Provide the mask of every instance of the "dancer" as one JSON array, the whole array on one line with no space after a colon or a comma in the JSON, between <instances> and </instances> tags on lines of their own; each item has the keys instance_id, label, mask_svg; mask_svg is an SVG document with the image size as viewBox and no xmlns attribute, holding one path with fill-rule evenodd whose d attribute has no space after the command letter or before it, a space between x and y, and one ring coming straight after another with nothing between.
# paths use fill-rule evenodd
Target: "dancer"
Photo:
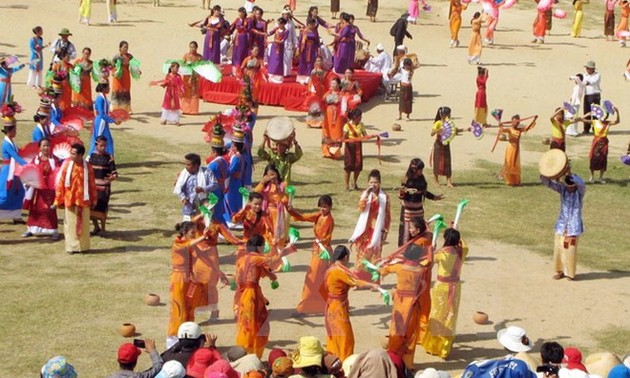
<instances>
[{"instance_id":1,"label":"dancer","mask_svg":"<svg viewBox=\"0 0 630 378\"><path fill-rule=\"evenodd\" d=\"M347 13L344 17L344 24L337 34L331 33L339 39L339 43L335 51L334 72L339 74L343 72L347 74L348 69L353 71L356 49L356 36L370 47L370 41L364 37L359 28L354 25L354 16Z\"/></svg>"},{"instance_id":2,"label":"dancer","mask_svg":"<svg viewBox=\"0 0 630 378\"><path fill-rule=\"evenodd\" d=\"M3 164L0 170L0 219L12 219L14 224L23 224L25 223L21 216L22 204L24 199L25 193L24 187L19 177L15 175L16 164L22 166L28 162L18 155L18 148L14 140L17 135L16 119L15 118L16 110L20 110L19 105L13 102L2 106L3 132L5 135L2 147L2 156Z\"/></svg>"},{"instance_id":3,"label":"dancer","mask_svg":"<svg viewBox=\"0 0 630 378\"><path fill-rule=\"evenodd\" d=\"M425 259L429 256L430 250L411 244L406 247L402 256L402 261L386 265L379 270L381 277L394 273L398 277L393 302L387 350L401 358L408 369L413 369L414 363L414 357L419 331L421 304L420 299L423 292L430 290L430 286L426 286L426 276L431 274L430 260Z\"/></svg>"},{"instance_id":4,"label":"dancer","mask_svg":"<svg viewBox=\"0 0 630 378\"><path fill-rule=\"evenodd\" d=\"M401 248L407 246L412 243L419 247L431 251L423 257L419 262L423 266L427 266L430 270L424 276L424 285L425 289L421 290L419 299L420 305L420 310L418 336L416 340L416 344L421 344L423 337L427 333L431 310L431 291L430 293L432 275L430 271L433 265L433 249L432 245L433 239L433 233L428 230L427 224L423 218L419 217L415 217L411 219L409 227L408 243L402 245ZM394 254L391 254L387 259L391 259Z\"/></svg>"},{"instance_id":5,"label":"dancer","mask_svg":"<svg viewBox=\"0 0 630 378\"><path fill-rule=\"evenodd\" d=\"M36 188L31 186L27 189L23 206L23 209L29 211L27 222L27 230L21 237L30 237L34 235L51 235L51 240L56 241L60 239L56 209L52 208L55 198L55 182L57 170L61 164L51 152L51 144L49 138L43 138L38 142L39 152L32 162L37 168L42 178L42 187Z\"/></svg>"},{"instance_id":6,"label":"dancer","mask_svg":"<svg viewBox=\"0 0 630 378\"><path fill-rule=\"evenodd\" d=\"M264 170L262 179L254 189L254 191L262 194L264 199L263 204L263 210L268 212L273 230L271 247L284 248L288 240L288 235L290 218L287 210L287 206L289 202L289 197L286 191L286 183L284 183L279 171L273 164L268 164Z\"/></svg>"},{"instance_id":7,"label":"dancer","mask_svg":"<svg viewBox=\"0 0 630 378\"><path fill-rule=\"evenodd\" d=\"M349 240L352 245L356 245L357 255L355 266L355 270L360 279L368 280L371 278L370 273L366 271L365 266L361 263L364 259L372 263L376 262L381 258L382 248L382 244L386 241L389 231L391 220L391 216L389 195L381 189L381 176L379 170L373 169L368 176L368 183L369 187L362 193L359 202L359 209L361 212L353 233Z\"/></svg>"},{"instance_id":8,"label":"dancer","mask_svg":"<svg viewBox=\"0 0 630 378\"><path fill-rule=\"evenodd\" d=\"M358 178L363 168L362 137L367 135L364 124L361 122L362 118L362 111L358 108L351 111L348 116L348 121L343 128L344 146L344 179L346 191L355 190L359 190L357 183ZM353 173L353 185L351 190L350 183L350 174Z\"/></svg>"},{"instance_id":9,"label":"dancer","mask_svg":"<svg viewBox=\"0 0 630 378\"><path fill-rule=\"evenodd\" d=\"M70 61L70 56L66 51L60 51L57 55L60 60L52 65L53 78L52 81L52 87L60 89L59 104L59 108L63 111L67 109L71 106L72 98L72 89L70 85L70 73L74 66Z\"/></svg>"},{"instance_id":10,"label":"dancer","mask_svg":"<svg viewBox=\"0 0 630 378\"><path fill-rule=\"evenodd\" d=\"M363 91L360 87L359 83L354 77L354 68L347 68L344 73L344 77L341 81L342 97L341 110L344 115L357 107L362 101Z\"/></svg>"},{"instance_id":11,"label":"dancer","mask_svg":"<svg viewBox=\"0 0 630 378\"><path fill-rule=\"evenodd\" d=\"M203 60L208 60L217 65L221 65L221 53L220 49L221 47L222 31L224 23L224 19L222 15L222 11L221 6L217 5L212 8L211 14L202 21L189 24L192 27L199 25L204 35L205 33L203 53Z\"/></svg>"},{"instance_id":12,"label":"dancer","mask_svg":"<svg viewBox=\"0 0 630 378\"><path fill-rule=\"evenodd\" d=\"M114 141L109 127L110 123L120 124L120 122L113 119L110 115L109 102L107 98L110 88L108 82L98 83L96 88L97 96L94 105L95 118L93 124L94 125L91 138L89 154L92 154L96 148L96 138L103 135L107 140L107 146L106 150L109 155L114 156Z\"/></svg>"},{"instance_id":13,"label":"dancer","mask_svg":"<svg viewBox=\"0 0 630 378\"><path fill-rule=\"evenodd\" d=\"M320 46L319 39L319 35L317 31L318 21L314 18L307 19L307 28L301 32L300 42L299 43L299 59L297 75L298 75L296 81L302 84L307 84L311 74L315 66L315 62L318 57Z\"/></svg>"},{"instance_id":14,"label":"dancer","mask_svg":"<svg viewBox=\"0 0 630 378\"><path fill-rule=\"evenodd\" d=\"M565 152L566 148L566 136L569 125L574 124L578 122L579 118L575 119L565 117L565 111L561 108L556 108L555 112L550 119L550 121L552 126L551 130L552 134L550 145L550 149L559 149Z\"/></svg>"},{"instance_id":15,"label":"dancer","mask_svg":"<svg viewBox=\"0 0 630 378\"><path fill-rule=\"evenodd\" d=\"M263 19L264 12L263 9L254 5L252 15L253 13L252 20L250 23L250 44L252 48L258 47L261 58L266 50L267 38L267 27L268 21Z\"/></svg>"},{"instance_id":16,"label":"dancer","mask_svg":"<svg viewBox=\"0 0 630 378\"><path fill-rule=\"evenodd\" d=\"M340 0L330 0L330 4L331 16L332 19L336 19L337 18L337 14L340 10Z\"/></svg>"},{"instance_id":17,"label":"dancer","mask_svg":"<svg viewBox=\"0 0 630 378\"><path fill-rule=\"evenodd\" d=\"M260 146L257 153L259 158L267 161L274 166L275 166L279 173L279 176L285 185L289 185L291 181L291 166L301 159L303 155L302 147L299 144L294 135L283 141L279 142L272 141L265 132L263 138L263 142ZM295 146L295 152L290 152L291 146Z\"/></svg>"},{"instance_id":18,"label":"dancer","mask_svg":"<svg viewBox=\"0 0 630 378\"><path fill-rule=\"evenodd\" d=\"M314 67L308 79L308 95L305 101L308 111L306 119L306 123L309 128L321 128L324 121L325 115L324 95L326 90L327 72L324 67L322 56L317 56L315 59Z\"/></svg>"},{"instance_id":19,"label":"dancer","mask_svg":"<svg viewBox=\"0 0 630 378\"><path fill-rule=\"evenodd\" d=\"M137 70L133 55L128 52L129 45L127 41L121 41L119 44L119 53L113 57L112 61L115 67L112 71L112 110L119 109L123 109L132 115L131 100L131 70Z\"/></svg>"},{"instance_id":20,"label":"dancer","mask_svg":"<svg viewBox=\"0 0 630 378\"><path fill-rule=\"evenodd\" d=\"M241 210L243 203L242 201L243 197L240 192L240 189L244 187L243 179L246 163L242 155L244 148L245 136L243 131L239 124L235 124L233 127L232 136L232 143L229 154L228 183L226 195L226 213L227 219L231 220L234 214Z\"/></svg>"},{"instance_id":21,"label":"dancer","mask_svg":"<svg viewBox=\"0 0 630 378\"><path fill-rule=\"evenodd\" d=\"M461 17L463 10L467 9L467 4L463 4L460 0L450 0L450 5L449 22L451 34L450 47L459 47L460 43L459 38L459 32L461 27L462 19ZM418 1L416 0L409 0L412 1Z\"/></svg>"},{"instance_id":22,"label":"dancer","mask_svg":"<svg viewBox=\"0 0 630 378\"><path fill-rule=\"evenodd\" d=\"M615 107L613 107L616 117L614 121L607 120L610 115L607 111L601 119L591 113L584 116L585 120L590 115L590 121L593 125L593 140L589 154L590 164L589 162L590 175L589 182L594 183L594 175L596 171L599 171L599 181L602 185L606 183L604 176L607 169L607 165L608 147L609 141L607 137L609 132L609 127L619 124L620 120L620 115L619 110Z\"/></svg>"},{"instance_id":23,"label":"dancer","mask_svg":"<svg viewBox=\"0 0 630 378\"><path fill-rule=\"evenodd\" d=\"M571 35L574 38L579 38L581 33L583 17L583 4L589 4L589 0L573 0L573 7L575 11L573 21Z\"/></svg>"},{"instance_id":24,"label":"dancer","mask_svg":"<svg viewBox=\"0 0 630 378\"><path fill-rule=\"evenodd\" d=\"M424 217L424 208L423 204L425 198L435 201L441 201L444 197L442 194L436 195L428 191L428 184L423 174L423 170L425 166L424 162L418 158L413 158L410 162L406 173L401 182L401 186L398 192L398 197L401 201L400 223L398 233L398 247L402 246L408 242L413 219Z\"/></svg>"},{"instance_id":25,"label":"dancer","mask_svg":"<svg viewBox=\"0 0 630 378\"><path fill-rule=\"evenodd\" d=\"M376 15L378 11L378 0L368 0L367 3L366 15L369 18L370 22L376 22Z\"/></svg>"},{"instance_id":26,"label":"dancer","mask_svg":"<svg viewBox=\"0 0 630 378\"><path fill-rule=\"evenodd\" d=\"M294 220L304 222L310 222L314 224L313 231L315 238L312 244L311 253L311 260L305 277L301 299L296 308L297 314L309 314L324 313L326 304L326 300L321 296L320 288L324 282L326 272L331 265L330 259L330 255L333 251L331 245L332 236L335 224L331 211L333 204L332 198L328 195L324 195L319 197L317 205L319 209L318 211L304 214L293 208L289 203L288 210Z\"/></svg>"},{"instance_id":27,"label":"dancer","mask_svg":"<svg viewBox=\"0 0 630 378\"><path fill-rule=\"evenodd\" d=\"M615 7L619 0L606 0L605 3L604 28L604 34L607 41L614 41L615 29Z\"/></svg>"},{"instance_id":28,"label":"dancer","mask_svg":"<svg viewBox=\"0 0 630 378\"><path fill-rule=\"evenodd\" d=\"M190 153L184 156L185 162L185 167L179 174L174 187L173 193L179 197L180 201L183 206L182 213L184 221L190 221L193 216L199 214L199 208L204 202L208 195L219 186L215 177L210 170L201 167L201 159L198 154ZM214 211L220 204L218 202Z\"/></svg>"},{"instance_id":29,"label":"dancer","mask_svg":"<svg viewBox=\"0 0 630 378\"><path fill-rule=\"evenodd\" d=\"M111 23L116 22L118 21L117 16L117 9L116 11L117 0L106 0L107 6L108 18L108 22Z\"/></svg>"},{"instance_id":30,"label":"dancer","mask_svg":"<svg viewBox=\"0 0 630 378\"><path fill-rule=\"evenodd\" d=\"M291 11L287 5L285 5L282 14L281 18L285 19L286 23L285 27L287 36L284 40L284 45L283 68L284 69L283 76L286 77L290 76L292 72L296 46L297 48L299 41L298 33L296 31L296 22L301 29L307 27L298 20L294 18Z\"/></svg>"},{"instance_id":31,"label":"dancer","mask_svg":"<svg viewBox=\"0 0 630 378\"><path fill-rule=\"evenodd\" d=\"M461 237L459 231L453 228L447 228L444 233L444 247L434 254L433 260L438 266L437 280L431 291L431 312L428 329L423 338L422 344L427 353L446 359L451 351L455 337L461 291L461 284L460 279L463 262L468 253L468 246Z\"/></svg>"},{"instance_id":32,"label":"dancer","mask_svg":"<svg viewBox=\"0 0 630 378\"><path fill-rule=\"evenodd\" d=\"M249 24L249 20L247 17L247 10L243 7L238 8L238 18L231 24L228 32L230 35L234 34L233 39L234 43L232 59L232 74L235 76L240 76L242 64L250 51L250 46L249 31L251 27Z\"/></svg>"},{"instance_id":33,"label":"dancer","mask_svg":"<svg viewBox=\"0 0 630 378\"><path fill-rule=\"evenodd\" d=\"M41 26L37 26L32 29L34 35L29 42L30 58L31 63L29 66L29 75L27 81L27 86L34 88L42 88L44 83L43 78L43 69L44 65L43 60L43 50L50 44L44 44L43 37L43 29Z\"/></svg>"},{"instance_id":34,"label":"dancer","mask_svg":"<svg viewBox=\"0 0 630 378\"><path fill-rule=\"evenodd\" d=\"M40 106L37 111L33 118L36 123L32 133L32 142L39 143L39 141L45 138L50 139L54 132L54 125L51 124L50 120L50 116L51 104L49 100L43 96L40 100Z\"/></svg>"},{"instance_id":35,"label":"dancer","mask_svg":"<svg viewBox=\"0 0 630 378\"><path fill-rule=\"evenodd\" d=\"M269 76L269 81L273 83L280 84L284 81L285 70L284 66L285 46L285 42L289 36L286 26L287 22L286 19L281 17L277 21L277 26L267 33L270 36L274 36L268 51L267 61L268 61L267 69Z\"/></svg>"},{"instance_id":36,"label":"dancer","mask_svg":"<svg viewBox=\"0 0 630 378\"><path fill-rule=\"evenodd\" d=\"M569 104L574 108L574 114L579 114L580 107L585 93L585 89L584 76L579 73L569 78L574 82L574 84L571 96L569 100ZM566 135L573 136L579 136L578 126L578 122L572 122L566 129ZM572 114L566 111L565 111L565 116Z\"/></svg>"},{"instance_id":37,"label":"dancer","mask_svg":"<svg viewBox=\"0 0 630 378\"><path fill-rule=\"evenodd\" d=\"M172 62L169 68L169 71L165 78L158 83L165 89L162 105L161 121L160 124L165 125L168 123L173 123L177 126L180 126L180 113L181 109L180 102L180 98L184 93L184 84L181 76L179 73L180 64L176 62Z\"/></svg>"},{"instance_id":38,"label":"dancer","mask_svg":"<svg viewBox=\"0 0 630 378\"><path fill-rule=\"evenodd\" d=\"M368 288L372 290L377 290L379 286L377 284L361 279L352 271L348 267L350 259L350 252L348 248L342 245L338 245L334 250L332 258L332 265L327 271L325 275L324 282L320 290L322 295L326 299L325 316L325 323L327 336L326 351L331 354L336 356L342 361L354 353L354 335L350 319L348 293L351 287Z\"/></svg>"},{"instance_id":39,"label":"dancer","mask_svg":"<svg viewBox=\"0 0 630 378\"><path fill-rule=\"evenodd\" d=\"M342 153L341 148L344 131L345 118L341 110L341 102L342 96L340 84L341 82L339 78L335 77L330 80L330 88L323 96L324 103L326 104L326 112L322 128L322 156L333 159L339 159ZM350 187L346 185L347 190Z\"/></svg>"},{"instance_id":40,"label":"dancer","mask_svg":"<svg viewBox=\"0 0 630 378\"><path fill-rule=\"evenodd\" d=\"M400 87L399 106L399 115L398 120L401 120L403 113L406 114L406 120L410 122L410 115L412 111L413 103L413 93L412 78L414 73L414 69L411 58L404 58L403 65L400 71L401 75Z\"/></svg>"},{"instance_id":41,"label":"dancer","mask_svg":"<svg viewBox=\"0 0 630 378\"><path fill-rule=\"evenodd\" d=\"M616 28L615 34L619 42L621 47L625 47L626 45L627 36L629 29L628 23L628 19L630 15L630 0L621 0L620 4L621 12L621 17L619 22Z\"/></svg>"},{"instance_id":42,"label":"dancer","mask_svg":"<svg viewBox=\"0 0 630 378\"><path fill-rule=\"evenodd\" d=\"M475 12L471 21L471 36L468 48L468 60L469 64L481 64L480 59L482 52L483 47L481 35L481 30L482 24L485 20L485 19L480 12Z\"/></svg>"},{"instance_id":43,"label":"dancer","mask_svg":"<svg viewBox=\"0 0 630 378\"><path fill-rule=\"evenodd\" d=\"M216 220L217 222L225 224L226 222L225 195L225 190L227 185L229 165L225 155L227 154L223 138L225 133L221 124L216 124L213 128L213 134L210 144L212 152L206 161L210 161L208 169L212 174L218 184L212 188L212 192L217 198L217 202L214 208L212 219Z\"/></svg>"},{"instance_id":44,"label":"dancer","mask_svg":"<svg viewBox=\"0 0 630 378\"><path fill-rule=\"evenodd\" d=\"M79 11L79 23L82 23L88 26L90 25L90 21L92 6L92 0L80 0Z\"/></svg>"},{"instance_id":45,"label":"dancer","mask_svg":"<svg viewBox=\"0 0 630 378\"><path fill-rule=\"evenodd\" d=\"M537 116L534 116L533 119L529 125L525 127L521 127L521 119L519 115L513 115L510 122L504 122L499 125L499 132L507 134L509 144L506 149L504 163L502 171L502 175L507 185L515 187L516 186L521 186L520 147L520 139L522 134L526 133L536 125ZM509 128L504 128L501 126L509 124Z\"/></svg>"},{"instance_id":46,"label":"dancer","mask_svg":"<svg viewBox=\"0 0 630 378\"><path fill-rule=\"evenodd\" d=\"M236 224L241 223L243 224L243 234L241 246L239 249L239 257L245 250L244 246L254 235L262 236L268 244L272 244L272 237L274 230L271 221L267 212L263 210L263 204L264 198L262 194L257 192L250 192L247 205L232 217L232 222Z\"/></svg>"},{"instance_id":47,"label":"dancer","mask_svg":"<svg viewBox=\"0 0 630 378\"><path fill-rule=\"evenodd\" d=\"M91 210L90 215L94 228L92 235L98 235L101 231L105 233L109 206L109 202L111 193L111 182L118 179L118 174L116 168L115 162L112 156L106 152L108 141L105 136L100 136L96 138L96 151L88 156L87 160L93 167L95 175L95 181L97 193L97 199L96 206Z\"/></svg>"},{"instance_id":48,"label":"dancer","mask_svg":"<svg viewBox=\"0 0 630 378\"><path fill-rule=\"evenodd\" d=\"M93 66L93 61L90 59L92 51L89 47L85 47L82 51L82 57L74 61L73 65L75 70L80 69L80 92L72 91L72 106L90 110L93 108L91 75Z\"/></svg>"},{"instance_id":49,"label":"dancer","mask_svg":"<svg viewBox=\"0 0 630 378\"><path fill-rule=\"evenodd\" d=\"M435 136L435 141L433 146L432 157L434 179L436 186L440 185L438 177L441 176L446 176L447 184L448 188L453 188L452 178L451 159L450 138L443 141L442 138L442 133L451 132L454 136L457 132L451 120L451 109L445 106L439 108L436 114L435 121L431 132L431 136ZM447 126L452 128L452 130L444 130Z\"/></svg>"},{"instance_id":50,"label":"dancer","mask_svg":"<svg viewBox=\"0 0 630 378\"><path fill-rule=\"evenodd\" d=\"M421 1L424 6L426 6L426 4L425 0L419 1L421 0L409 0L408 7L408 15L407 19L409 23L416 25L419 18L420 14L420 3Z\"/></svg>"},{"instance_id":51,"label":"dancer","mask_svg":"<svg viewBox=\"0 0 630 378\"><path fill-rule=\"evenodd\" d=\"M259 56L261 51L257 45L253 45L249 56L245 58L242 64L241 69L244 79L246 76L249 80L252 86L251 93L252 100L255 101L259 98L260 93L261 85L264 79L261 71L263 64L263 58Z\"/></svg>"},{"instance_id":52,"label":"dancer","mask_svg":"<svg viewBox=\"0 0 630 378\"><path fill-rule=\"evenodd\" d=\"M484 7L486 16L486 26L485 43L489 45L494 45L494 33L498 24L499 18L499 10L501 6L505 3L505 0L496 1L494 0L484 0L488 8Z\"/></svg>"},{"instance_id":53,"label":"dancer","mask_svg":"<svg viewBox=\"0 0 630 378\"><path fill-rule=\"evenodd\" d=\"M194 115L199 114L199 76L196 71L192 70L191 71L190 75L183 75L182 80L183 80L184 92L180 99L180 104L183 115L184 114ZM186 65L191 66L203 60L202 55L197 52L198 46L197 41L191 41L189 44L189 51L182 58Z\"/></svg>"},{"instance_id":54,"label":"dancer","mask_svg":"<svg viewBox=\"0 0 630 378\"><path fill-rule=\"evenodd\" d=\"M477 77L476 79L477 91L475 95L475 99L474 120L483 126L488 125L487 120L487 116L488 108L486 96L486 84L489 76L487 68L479 66L477 69Z\"/></svg>"},{"instance_id":55,"label":"dancer","mask_svg":"<svg viewBox=\"0 0 630 378\"><path fill-rule=\"evenodd\" d=\"M530 42L534 43L538 43L543 44L544 42L544 38L546 33L548 20L547 19L548 15L547 13L551 8L551 4L545 8L541 7L537 7L537 15L534 21L533 26L533 33L534 39ZM535 0L537 5L542 0Z\"/></svg>"}]
</instances>

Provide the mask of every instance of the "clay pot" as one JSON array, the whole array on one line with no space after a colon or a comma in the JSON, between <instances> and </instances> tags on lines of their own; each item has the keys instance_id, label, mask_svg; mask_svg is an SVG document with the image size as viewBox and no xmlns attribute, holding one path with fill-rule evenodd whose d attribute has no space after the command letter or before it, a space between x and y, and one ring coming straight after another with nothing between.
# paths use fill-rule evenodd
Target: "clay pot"
<instances>
[{"instance_id":1,"label":"clay pot","mask_svg":"<svg viewBox=\"0 0 630 378\"><path fill-rule=\"evenodd\" d=\"M550 145L551 141L549 137L546 137L542 139L542 144L545 145Z\"/></svg>"},{"instance_id":2,"label":"clay pot","mask_svg":"<svg viewBox=\"0 0 630 378\"><path fill-rule=\"evenodd\" d=\"M488 323L488 319L489 319L488 315L486 313L479 311L478 311L473 314L473 320L476 324L483 325Z\"/></svg>"},{"instance_id":3,"label":"clay pot","mask_svg":"<svg viewBox=\"0 0 630 378\"><path fill-rule=\"evenodd\" d=\"M158 306L160 303L160 299L159 295L150 293L146 295L144 300L146 305L151 306Z\"/></svg>"},{"instance_id":4,"label":"clay pot","mask_svg":"<svg viewBox=\"0 0 630 378\"><path fill-rule=\"evenodd\" d=\"M134 336L136 333L136 326L130 323L125 323L121 326L120 330L120 334L124 337L128 338Z\"/></svg>"},{"instance_id":5,"label":"clay pot","mask_svg":"<svg viewBox=\"0 0 630 378\"><path fill-rule=\"evenodd\" d=\"M392 126L392 130L395 131L402 131L402 126L400 124L394 123Z\"/></svg>"}]
</instances>

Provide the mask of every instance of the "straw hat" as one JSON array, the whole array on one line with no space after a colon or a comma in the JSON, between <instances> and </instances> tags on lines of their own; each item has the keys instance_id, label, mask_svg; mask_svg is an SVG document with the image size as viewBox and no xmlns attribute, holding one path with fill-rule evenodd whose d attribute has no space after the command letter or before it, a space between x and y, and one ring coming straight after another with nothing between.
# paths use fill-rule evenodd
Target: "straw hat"
<instances>
[{"instance_id":1,"label":"straw hat","mask_svg":"<svg viewBox=\"0 0 630 378\"><path fill-rule=\"evenodd\" d=\"M283 116L279 116L271 119L268 123L266 128L265 133L271 140L278 142L283 141L287 139L294 133L295 129L292 121L289 117Z\"/></svg>"},{"instance_id":2,"label":"straw hat","mask_svg":"<svg viewBox=\"0 0 630 378\"><path fill-rule=\"evenodd\" d=\"M300 368L310 366L321 366L324 351L318 338L311 336L300 337L299 348L292 356L294 368Z\"/></svg>"},{"instance_id":3,"label":"straw hat","mask_svg":"<svg viewBox=\"0 0 630 378\"><path fill-rule=\"evenodd\" d=\"M497 334L497 339L501 345L510 351L515 352L527 352L533 348L533 344L526 334L526 331L522 328L515 326L511 326L504 329L499 330Z\"/></svg>"}]
</instances>

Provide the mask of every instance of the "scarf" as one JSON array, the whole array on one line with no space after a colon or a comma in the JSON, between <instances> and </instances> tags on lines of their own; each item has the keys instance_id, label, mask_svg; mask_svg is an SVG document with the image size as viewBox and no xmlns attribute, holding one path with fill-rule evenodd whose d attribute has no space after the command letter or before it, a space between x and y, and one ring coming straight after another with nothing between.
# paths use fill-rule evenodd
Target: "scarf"
<instances>
[{"instance_id":1,"label":"scarf","mask_svg":"<svg viewBox=\"0 0 630 378\"><path fill-rule=\"evenodd\" d=\"M13 180L15 176L15 168L16 162L15 160L12 156L10 159L8 176L7 177L7 186L6 184L7 189L10 189L12 185ZM17 147L11 139L7 136L4 136L4 141L8 143L12 146L15 151L18 151Z\"/></svg>"},{"instance_id":2,"label":"scarf","mask_svg":"<svg viewBox=\"0 0 630 378\"><path fill-rule=\"evenodd\" d=\"M179 175L175 184L174 188L173 193L178 195L182 193L188 180L192 175L184 168ZM200 167L196 175L197 181L197 186L204 188L207 186L204 170ZM202 197L206 194L201 193L196 196L201 195Z\"/></svg>"},{"instance_id":3,"label":"scarf","mask_svg":"<svg viewBox=\"0 0 630 378\"><path fill-rule=\"evenodd\" d=\"M83 161L83 170L84 174L83 181L83 201L90 201L89 184L89 180L88 182L89 177L88 164L86 161ZM65 188L70 188L71 184L71 180L72 172L74 165L74 161L70 160L67 171L66 170L65 180L64 184Z\"/></svg>"},{"instance_id":4,"label":"scarf","mask_svg":"<svg viewBox=\"0 0 630 378\"><path fill-rule=\"evenodd\" d=\"M374 248L379 246L381 242L382 231L384 230L385 216L385 211L387 200L386 194L381 190L379 190L378 197L379 205L377 218L368 248ZM363 235L367 227L367 225L370 215L371 203L374 199L374 193L370 193L365 208L360 215L354 231L349 241L350 243L354 243L357 239Z\"/></svg>"}]
</instances>

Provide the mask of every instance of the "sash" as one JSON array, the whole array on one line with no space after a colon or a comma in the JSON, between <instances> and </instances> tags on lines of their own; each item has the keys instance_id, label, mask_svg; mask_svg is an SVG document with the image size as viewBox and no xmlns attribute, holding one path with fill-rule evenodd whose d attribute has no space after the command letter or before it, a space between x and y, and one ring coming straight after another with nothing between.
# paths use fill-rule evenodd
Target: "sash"
<instances>
[{"instance_id":1,"label":"sash","mask_svg":"<svg viewBox=\"0 0 630 378\"><path fill-rule=\"evenodd\" d=\"M90 201L89 184L89 174L88 165L87 161L83 161L83 168L84 172L83 183L83 201ZM71 159L66 172L64 184L65 188L70 188L71 184L71 178L72 172L74 165L74 161Z\"/></svg>"},{"instance_id":2,"label":"sash","mask_svg":"<svg viewBox=\"0 0 630 378\"><path fill-rule=\"evenodd\" d=\"M381 236L384 229L385 217L385 211L387 199L386 194L381 190L379 190L378 198L379 204L378 213L375 226L369 243L368 248L374 248L379 246L381 242ZM371 206L370 204L374 198L374 193L370 193L369 197L368 197L366 206L359 217L356 227L349 241L350 243L354 243L365 231L367 227L367 223L369 219Z\"/></svg>"}]
</instances>

